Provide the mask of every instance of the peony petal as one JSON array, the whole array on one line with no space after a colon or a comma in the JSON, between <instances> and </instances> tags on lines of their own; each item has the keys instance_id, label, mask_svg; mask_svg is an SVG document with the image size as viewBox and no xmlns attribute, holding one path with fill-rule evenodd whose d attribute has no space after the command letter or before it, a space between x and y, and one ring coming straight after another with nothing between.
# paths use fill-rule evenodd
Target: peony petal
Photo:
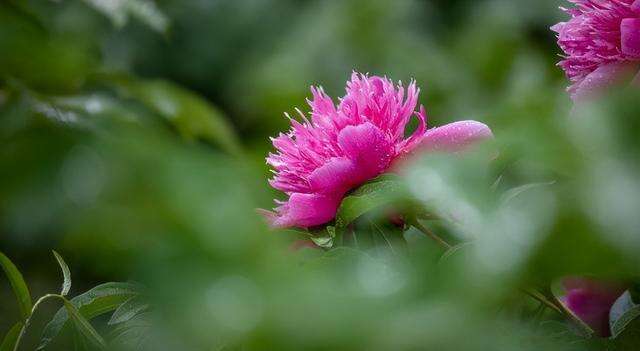
<instances>
[{"instance_id":1,"label":"peony petal","mask_svg":"<svg viewBox=\"0 0 640 351\"><path fill-rule=\"evenodd\" d=\"M638 69L638 63L632 62L620 62L606 65L600 67L580 81L576 83L569 89L572 99L577 102L587 100L602 92L606 88L617 83L623 82L626 78Z\"/></svg>"},{"instance_id":2,"label":"peony petal","mask_svg":"<svg viewBox=\"0 0 640 351\"><path fill-rule=\"evenodd\" d=\"M601 336L610 336L609 323L609 313L612 306L618 297L626 290L618 284L608 282L598 281L592 279L572 277L563 279L563 284L567 292L563 300L566 307Z\"/></svg>"},{"instance_id":3,"label":"peony petal","mask_svg":"<svg viewBox=\"0 0 640 351\"><path fill-rule=\"evenodd\" d=\"M480 122L468 120L456 122L432 129L428 130L425 134L419 147L419 150L448 151L458 151L470 145L493 137L493 135L489 127Z\"/></svg>"},{"instance_id":4,"label":"peony petal","mask_svg":"<svg viewBox=\"0 0 640 351\"><path fill-rule=\"evenodd\" d=\"M640 59L640 18L628 18L622 20L621 25L621 35L622 37L621 42L622 52L627 55Z\"/></svg>"},{"instance_id":5,"label":"peony petal","mask_svg":"<svg viewBox=\"0 0 640 351\"><path fill-rule=\"evenodd\" d=\"M353 183L356 184L374 177L385 171L388 167L394 155L394 150L393 146L387 139L384 133L376 126L368 122L355 126L349 126L343 129L338 136L338 143L347 157L353 161L357 171L353 176Z\"/></svg>"},{"instance_id":6,"label":"peony petal","mask_svg":"<svg viewBox=\"0 0 640 351\"><path fill-rule=\"evenodd\" d=\"M640 13L640 0L636 0L631 6L631 9L636 12L639 13Z\"/></svg>"},{"instance_id":7,"label":"peony petal","mask_svg":"<svg viewBox=\"0 0 640 351\"><path fill-rule=\"evenodd\" d=\"M418 146L422 140L427 128L426 118L426 112L423 106L420 106L420 111L414 114L418 119L418 125L416 129L409 138L402 141L398 146L396 153L401 157L411 152L414 148Z\"/></svg>"},{"instance_id":8,"label":"peony petal","mask_svg":"<svg viewBox=\"0 0 640 351\"><path fill-rule=\"evenodd\" d=\"M317 194L292 193L288 201L276 209L278 213L276 217L271 221L271 225L278 228L293 227L309 227L323 224L333 219L340 203L341 197Z\"/></svg>"},{"instance_id":9,"label":"peony petal","mask_svg":"<svg viewBox=\"0 0 640 351\"><path fill-rule=\"evenodd\" d=\"M343 157L337 157L331 159L324 165L311 173L308 180L312 191L315 192L325 194L336 194L341 195L348 190L353 184L353 180L357 171L355 164L349 158Z\"/></svg>"}]
</instances>

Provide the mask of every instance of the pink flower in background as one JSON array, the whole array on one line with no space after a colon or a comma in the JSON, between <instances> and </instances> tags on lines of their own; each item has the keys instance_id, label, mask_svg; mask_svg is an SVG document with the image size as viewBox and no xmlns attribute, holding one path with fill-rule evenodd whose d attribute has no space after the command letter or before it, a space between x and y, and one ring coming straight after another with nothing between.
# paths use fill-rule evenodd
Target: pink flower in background
<instances>
[{"instance_id":1,"label":"pink flower in background","mask_svg":"<svg viewBox=\"0 0 640 351\"><path fill-rule=\"evenodd\" d=\"M271 139L277 151L267 156L267 163L273 167L274 176L269 182L274 188L284 192L289 198L285 201L277 201L275 212L266 212L270 223L276 227L309 227L323 224L332 220L345 193L388 170L395 160L417 148L444 150L456 150L472 142L490 137L492 133L486 125L473 121L457 122L427 131L425 111L423 107L416 111L419 90L413 81L405 88L400 84L396 86L389 79L375 76L371 77L354 72L346 88L346 94L336 106L321 88L312 88L313 99L308 102L312 110L310 122L300 111L302 122L291 119L291 131ZM405 138L405 128L413 115L419 122L415 131Z\"/></svg>"},{"instance_id":2,"label":"pink flower in background","mask_svg":"<svg viewBox=\"0 0 640 351\"><path fill-rule=\"evenodd\" d=\"M568 89L574 101L578 101L588 97L614 83L620 82L637 74L640 63L640 0L568 0L576 6L569 9L564 9L572 18L567 22L561 22L551 28L558 33L558 43L565 54L564 58L559 64L573 83ZM634 83L640 83L640 74L635 79Z\"/></svg>"},{"instance_id":3,"label":"pink flower in background","mask_svg":"<svg viewBox=\"0 0 640 351\"><path fill-rule=\"evenodd\" d=\"M568 309L585 323L591 327L597 334L604 337L610 336L609 315L611 308L616 300L621 296L625 289L619 284L594 280L586 278L565 278L563 282L566 292L562 301Z\"/></svg>"}]
</instances>

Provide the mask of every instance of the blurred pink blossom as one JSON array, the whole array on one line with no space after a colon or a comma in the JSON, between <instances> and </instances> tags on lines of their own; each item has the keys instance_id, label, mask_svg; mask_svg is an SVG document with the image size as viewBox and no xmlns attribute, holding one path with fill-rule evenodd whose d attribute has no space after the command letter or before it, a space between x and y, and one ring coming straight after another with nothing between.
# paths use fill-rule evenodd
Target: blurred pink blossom
<instances>
[{"instance_id":1,"label":"blurred pink blossom","mask_svg":"<svg viewBox=\"0 0 640 351\"><path fill-rule=\"evenodd\" d=\"M322 88L311 87L313 99L308 101L312 111L310 121L299 111L301 122L291 119L291 130L272 139L276 152L270 153L266 160L273 167L274 177L268 182L275 188L285 193L289 198L285 201L278 201L274 212L263 211L273 227L309 227L323 224L332 220L345 193L388 170L394 161L416 149L457 150L470 143L493 136L490 129L482 123L473 121L462 121L427 130L425 110L422 106L416 112L419 90L413 80L405 89L401 84L395 85L387 77L369 76L354 72L346 87L346 94L336 106L330 97L325 94ZM418 119L418 126L410 136L405 137L405 129L413 115Z\"/></svg>"},{"instance_id":2,"label":"blurred pink blossom","mask_svg":"<svg viewBox=\"0 0 640 351\"><path fill-rule=\"evenodd\" d=\"M637 71L640 67L640 0L568 0L576 6L564 10L572 17L569 21L556 24L551 29L558 33L558 44L564 52L564 58L559 64L573 84L568 88L573 100L579 101L589 97L611 85L617 83L630 81L636 75L633 84L640 85L640 75Z\"/></svg>"}]
</instances>

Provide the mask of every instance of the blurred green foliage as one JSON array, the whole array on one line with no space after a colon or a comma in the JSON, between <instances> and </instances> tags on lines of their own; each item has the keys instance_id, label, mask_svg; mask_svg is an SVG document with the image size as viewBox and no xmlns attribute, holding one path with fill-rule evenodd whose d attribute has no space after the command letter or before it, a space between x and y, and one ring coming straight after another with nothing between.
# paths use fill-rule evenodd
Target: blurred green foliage
<instances>
[{"instance_id":1,"label":"blurred green foliage","mask_svg":"<svg viewBox=\"0 0 640 351\"><path fill-rule=\"evenodd\" d=\"M60 290L60 274L50 250L56 248L67 260L74 279L68 303L48 301L33 315L19 350L35 349L54 314L73 317L80 327L63 329L48 349L92 348L93 331L117 350L535 350L636 349L638 320L613 340L581 337L578 324L526 295L522 290L537 289L553 299L550 288L563 275L590 275L630 282L640 276L640 189L638 92L624 90L591 105L573 109L564 88L567 82L555 66L558 51L548 27L561 19L558 0L411 1L405 0L296 1L7 0L0 4L0 249L18 266L34 298ZM276 193L268 189L264 157L269 150L268 137L288 128L282 113L304 106L310 84L322 84L331 95L338 96L352 69L405 81L417 79L432 126L457 119L477 119L491 125L497 140L463 156L425 155L404 176L377 179L346 199L335 225L312 233L269 231L254 209L271 207ZM141 282L145 291L122 295L88 317L78 301L97 301L95 286L105 281ZM0 335L14 335L26 316L14 301L10 284L0 279ZM332 250L290 250L291 242L311 236ZM429 227L454 247L447 252L413 227ZM389 223L389 205L415 222ZM88 326L82 318L95 317Z\"/></svg>"}]
</instances>

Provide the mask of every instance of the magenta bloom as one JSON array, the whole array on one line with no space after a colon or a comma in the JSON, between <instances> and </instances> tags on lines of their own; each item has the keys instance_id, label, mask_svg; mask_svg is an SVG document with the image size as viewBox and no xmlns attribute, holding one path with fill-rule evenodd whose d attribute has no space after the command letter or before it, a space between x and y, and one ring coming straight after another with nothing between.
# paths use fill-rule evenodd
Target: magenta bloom
<instances>
[{"instance_id":1,"label":"magenta bloom","mask_svg":"<svg viewBox=\"0 0 640 351\"><path fill-rule=\"evenodd\" d=\"M597 334L604 337L610 336L609 319L609 313L616 300L621 296L625 289L621 285L608 282L598 281L586 278L567 278L562 282L567 292L562 301L568 309L585 323L591 327Z\"/></svg>"},{"instance_id":2,"label":"magenta bloom","mask_svg":"<svg viewBox=\"0 0 640 351\"><path fill-rule=\"evenodd\" d=\"M291 131L271 139L277 152L269 154L266 162L273 167L275 175L269 182L272 186L288 195L288 201L277 201L279 206L272 212L267 213L271 224L276 227L309 227L323 224L332 220L345 193L366 181L386 171L397 158L407 154L418 147L437 149L457 149L474 141L491 136L491 131L482 123L471 121L458 122L426 131L426 118L423 106L416 112L419 90L412 81L406 89L401 85L395 86L389 79L375 76L371 77L354 72L346 88L346 94L336 106L321 88L311 88L313 99L308 102L312 110L310 122L300 111L302 122L291 120ZM413 115L418 119L418 127L409 137L405 137L405 128Z\"/></svg>"},{"instance_id":3,"label":"magenta bloom","mask_svg":"<svg viewBox=\"0 0 640 351\"><path fill-rule=\"evenodd\" d=\"M568 0L576 5L569 9L564 9L572 18L567 22L561 22L551 28L558 33L558 43L565 54L564 59L559 64L573 83L568 90L574 100L580 100L591 95L613 83L619 82L626 77L633 77L628 73L636 74L640 63L640 0ZM640 81L640 74L634 81Z\"/></svg>"}]
</instances>

